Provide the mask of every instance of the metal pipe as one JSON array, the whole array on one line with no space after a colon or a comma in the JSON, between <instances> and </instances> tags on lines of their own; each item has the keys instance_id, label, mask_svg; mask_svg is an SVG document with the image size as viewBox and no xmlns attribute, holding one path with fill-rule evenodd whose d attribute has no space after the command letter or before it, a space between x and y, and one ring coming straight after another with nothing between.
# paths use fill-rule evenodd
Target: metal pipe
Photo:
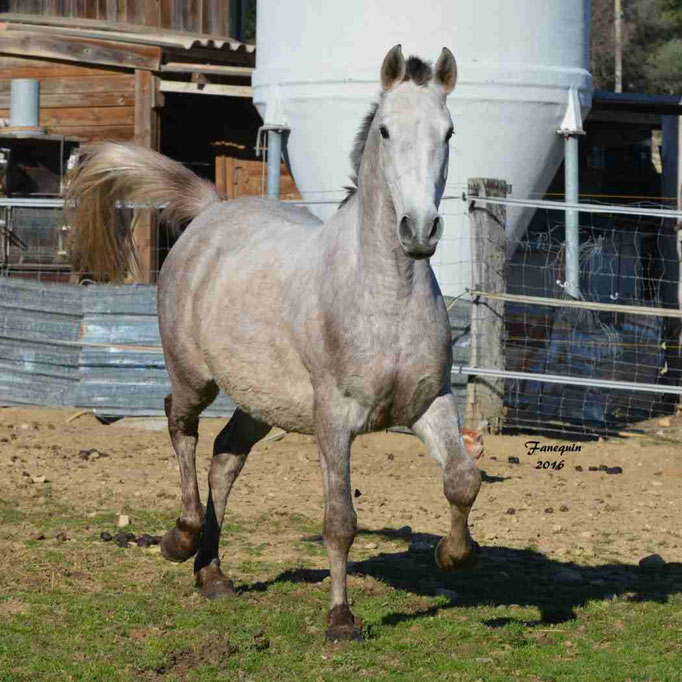
<instances>
[{"instance_id":1,"label":"metal pipe","mask_svg":"<svg viewBox=\"0 0 682 682\"><path fill-rule=\"evenodd\" d=\"M600 311L635 314L650 316L682 318L682 309L649 307L632 305L610 304L591 301L583 301L501 293L491 293L479 290L466 289L466 293L471 296L480 296L495 300L552 307L562 307Z\"/></svg>"},{"instance_id":2,"label":"metal pipe","mask_svg":"<svg viewBox=\"0 0 682 682\"><path fill-rule=\"evenodd\" d=\"M478 375L514 379L526 380L567 385L575 385L583 387L628 390L655 393L664 393L682 395L682 387L678 386L628 382L600 379L593 377L576 377L548 374L539 374L483 368L475 368L460 365L452 367L452 374Z\"/></svg>"},{"instance_id":3,"label":"metal pipe","mask_svg":"<svg viewBox=\"0 0 682 682\"><path fill-rule=\"evenodd\" d=\"M267 196L278 199L280 198L280 194L281 180L280 176L281 170L281 142L282 134L281 130L271 130L267 130L268 136L267 167Z\"/></svg>"},{"instance_id":4,"label":"metal pipe","mask_svg":"<svg viewBox=\"0 0 682 682\"><path fill-rule=\"evenodd\" d=\"M11 79L10 106L10 127L29 128L37 128L39 124L39 83L38 79L23 78L21 79Z\"/></svg>"},{"instance_id":5,"label":"metal pipe","mask_svg":"<svg viewBox=\"0 0 682 682\"><path fill-rule=\"evenodd\" d=\"M457 196L443 196L442 201L455 199L469 201L474 201L485 204L493 204L539 208L550 210L562 210L571 209L585 213L647 216L659 218L682 218L682 210L642 208L638 207L629 207L617 205L601 204L572 203L549 200L533 200L487 197L479 197L472 195L465 194ZM445 213L445 215L459 215L455 214Z\"/></svg>"},{"instance_id":6,"label":"metal pipe","mask_svg":"<svg viewBox=\"0 0 682 682\"><path fill-rule=\"evenodd\" d=\"M565 216L565 258L566 292L574 298L579 298L580 294L579 240L579 212L567 208ZM577 135L565 135L565 195L566 203L577 204L579 200L579 139Z\"/></svg>"}]
</instances>

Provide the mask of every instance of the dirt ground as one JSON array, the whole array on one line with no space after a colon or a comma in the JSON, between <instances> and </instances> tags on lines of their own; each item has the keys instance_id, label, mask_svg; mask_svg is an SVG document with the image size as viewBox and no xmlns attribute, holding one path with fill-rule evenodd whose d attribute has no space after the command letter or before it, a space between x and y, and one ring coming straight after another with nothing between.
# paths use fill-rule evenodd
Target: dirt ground
<instances>
[{"instance_id":1,"label":"dirt ground","mask_svg":"<svg viewBox=\"0 0 682 682\"><path fill-rule=\"evenodd\" d=\"M612 561L634 564L642 557L657 552L667 561L682 562L681 506L682 494L682 420L650 424L651 436L576 443L581 451L527 454L526 442L539 441L541 446L571 443L534 436L484 436L485 454L478 462L487 475L471 516L472 535L484 546L533 547L551 558L591 565ZM42 408L0 408L0 489L5 502L22 510L61 502L84 516L105 512L129 514L135 530L161 534L165 528L135 527L136 510L178 513L180 506L178 471L166 432L158 420L125 419L106 426L89 414L76 416L77 412ZM301 557L296 546L302 531L276 522L278 518L298 515L318 529L322 514L321 482L314 439L289 433L279 440L265 440L255 448L230 498L229 507L239 519L259 520L249 544L262 543L273 562L326 565L324 554ZM416 437L395 433L380 433L358 438L353 447L353 485L359 525L365 529L397 528L409 524L415 533L444 534L448 526L448 508L442 492L439 470ZM198 460L204 500L211 442L223 424L223 420L205 419L201 424ZM360 535L353 548L351 559L376 553L390 540L377 536ZM566 462L561 470L535 469L538 460L558 461ZM623 468L621 473L588 470L601 465ZM239 556L239 542L230 546L230 553ZM518 457L519 464L508 462L508 457ZM42 529L25 528L26 535Z\"/></svg>"}]
</instances>

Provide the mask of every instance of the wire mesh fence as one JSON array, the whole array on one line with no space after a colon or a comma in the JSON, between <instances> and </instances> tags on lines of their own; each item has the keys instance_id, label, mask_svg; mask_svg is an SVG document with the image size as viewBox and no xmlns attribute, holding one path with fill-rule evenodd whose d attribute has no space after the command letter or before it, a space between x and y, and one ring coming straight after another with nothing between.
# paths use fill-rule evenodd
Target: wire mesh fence
<instances>
[{"instance_id":1,"label":"wire mesh fence","mask_svg":"<svg viewBox=\"0 0 682 682\"><path fill-rule=\"evenodd\" d=\"M676 221L668 217L637 214L658 212L661 206L648 202L619 207L600 206L586 207L580 214L580 294L577 301L567 296L565 266L565 224L563 207L537 209L532 222L509 251L506 270L506 295L501 297L479 292L472 297L472 305L487 305L490 300L505 298L504 313L504 425L508 428L553 431L558 434L614 434L642 421L673 412L679 399L681 371L680 340L679 262ZM471 339L472 344L485 344L487 339ZM486 370L476 366L469 373Z\"/></svg>"}]
</instances>

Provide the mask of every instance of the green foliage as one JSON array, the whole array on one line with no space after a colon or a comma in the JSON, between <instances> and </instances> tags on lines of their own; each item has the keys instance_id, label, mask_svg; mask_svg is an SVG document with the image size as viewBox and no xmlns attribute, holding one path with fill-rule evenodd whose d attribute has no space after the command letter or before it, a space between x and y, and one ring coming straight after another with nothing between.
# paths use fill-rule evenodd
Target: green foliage
<instances>
[{"instance_id":1,"label":"green foliage","mask_svg":"<svg viewBox=\"0 0 682 682\"><path fill-rule=\"evenodd\" d=\"M664 94L682 93L682 6L678 0L623 0L623 90ZM593 0L592 11L592 72L597 88L610 90L614 89L614 55L615 51L614 30L614 0Z\"/></svg>"}]
</instances>

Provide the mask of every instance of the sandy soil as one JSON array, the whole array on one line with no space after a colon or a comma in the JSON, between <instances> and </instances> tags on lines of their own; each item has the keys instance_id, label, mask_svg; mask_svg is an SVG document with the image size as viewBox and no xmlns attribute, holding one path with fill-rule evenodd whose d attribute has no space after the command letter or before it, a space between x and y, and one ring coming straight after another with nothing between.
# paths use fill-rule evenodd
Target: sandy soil
<instances>
[{"instance_id":1,"label":"sandy soil","mask_svg":"<svg viewBox=\"0 0 682 682\"><path fill-rule=\"evenodd\" d=\"M643 556L657 551L668 561L682 562L681 502L682 496L682 421L650 425L659 438L629 438L580 443L580 452L527 454L526 441L539 440L541 445L571 444L532 436L485 436L485 455L478 462L487 475L471 516L472 534L483 546L534 547L551 558L594 566L609 560L634 564ZM178 513L180 501L177 467L165 430L148 430L149 420L124 420L105 426L90 415L74 416L77 412L38 408L0 408L0 489L5 502L24 510L62 501L81 514L127 511L134 522L136 509ZM358 438L353 447L353 484L360 528L371 529L411 527L414 532L442 534L448 530L448 508L441 489L439 469L416 438L404 434L382 433ZM286 523L271 527L272 521L297 514L317 525L322 515L321 484L314 439L291 434L277 441L263 441L256 447L234 489L229 506L240 519L259 521L249 543L262 543L279 563L290 561L324 565L324 557L301 557L293 538L300 539L300 530L288 529ZM224 421L203 420L197 457L203 496L212 442ZM387 538L359 536L352 551L358 556L380 551ZM566 461L561 471L536 469L537 460L561 461ZM622 474L588 470L589 466L622 467ZM105 456L83 453L94 448ZM519 457L519 464L508 463L509 457ZM163 528L144 528L148 532L161 532Z\"/></svg>"}]
</instances>

